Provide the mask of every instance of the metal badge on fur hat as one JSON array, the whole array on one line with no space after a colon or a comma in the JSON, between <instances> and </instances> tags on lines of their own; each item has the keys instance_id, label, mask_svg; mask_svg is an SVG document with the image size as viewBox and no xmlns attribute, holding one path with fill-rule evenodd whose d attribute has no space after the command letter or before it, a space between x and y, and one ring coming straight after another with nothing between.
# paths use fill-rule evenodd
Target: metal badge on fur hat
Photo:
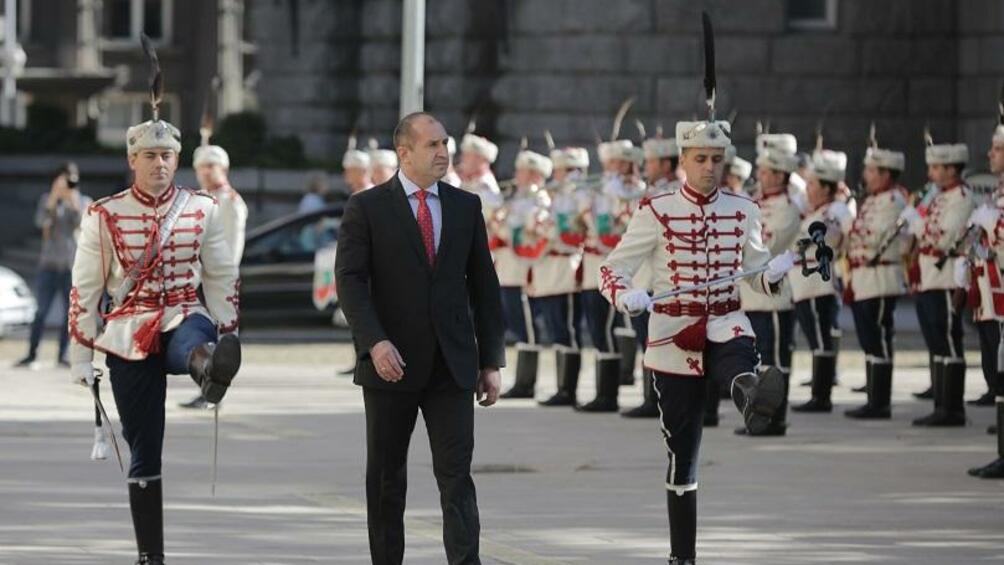
<instances>
[{"instance_id":1,"label":"metal badge on fur hat","mask_svg":"<svg viewBox=\"0 0 1004 565\"><path fill-rule=\"evenodd\" d=\"M551 159L541 154L529 150L525 150L518 153L515 163L515 169L528 169L536 172L545 177L550 177L553 169L553 164Z\"/></svg>"},{"instance_id":2,"label":"metal badge on fur hat","mask_svg":"<svg viewBox=\"0 0 1004 565\"><path fill-rule=\"evenodd\" d=\"M819 179L830 182L837 183L845 181L847 161L847 157L846 153L824 149L820 149L813 154L811 165L812 171Z\"/></svg>"},{"instance_id":3,"label":"metal badge on fur hat","mask_svg":"<svg viewBox=\"0 0 1004 565\"><path fill-rule=\"evenodd\" d=\"M499 149L497 145L493 143L486 138L469 133L462 138L460 146L461 152L470 152L479 155L485 159L490 163L494 163L497 158Z\"/></svg>"},{"instance_id":4,"label":"metal badge on fur hat","mask_svg":"<svg viewBox=\"0 0 1004 565\"><path fill-rule=\"evenodd\" d=\"M768 149L777 149L787 153L797 153L797 141L794 135L787 133L761 133L756 138L756 149L758 154Z\"/></svg>"},{"instance_id":5,"label":"metal badge on fur hat","mask_svg":"<svg viewBox=\"0 0 1004 565\"><path fill-rule=\"evenodd\" d=\"M567 147L550 151L550 155L554 168L573 169L588 169L589 165L589 154L587 149L582 147Z\"/></svg>"},{"instance_id":6,"label":"metal badge on fur hat","mask_svg":"<svg viewBox=\"0 0 1004 565\"><path fill-rule=\"evenodd\" d=\"M679 156L679 149L674 138L653 138L646 140L643 144L643 149L645 158L654 159L659 159L670 158Z\"/></svg>"},{"instance_id":7,"label":"metal badge on fur hat","mask_svg":"<svg viewBox=\"0 0 1004 565\"><path fill-rule=\"evenodd\" d=\"M181 135L179 130L169 123L160 119L159 107L163 99L164 87L163 75L159 64L159 60L150 40L145 34L141 34L141 43L151 68L150 75L150 101L153 119L131 127L127 131L127 153L131 155L142 150L151 149L168 149L181 153Z\"/></svg>"},{"instance_id":8,"label":"metal badge on fur hat","mask_svg":"<svg viewBox=\"0 0 1004 565\"><path fill-rule=\"evenodd\" d=\"M767 148L759 154L756 160L756 165L760 167L788 173L792 173L796 171L798 167L798 159L796 155L776 148Z\"/></svg>"},{"instance_id":9,"label":"metal badge on fur hat","mask_svg":"<svg viewBox=\"0 0 1004 565\"><path fill-rule=\"evenodd\" d=\"M230 165L230 160L228 154L222 147L215 145L205 145L196 148L193 157L193 167L198 167L204 165L219 165L225 168L229 169Z\"/></svg>"}]
</instances>

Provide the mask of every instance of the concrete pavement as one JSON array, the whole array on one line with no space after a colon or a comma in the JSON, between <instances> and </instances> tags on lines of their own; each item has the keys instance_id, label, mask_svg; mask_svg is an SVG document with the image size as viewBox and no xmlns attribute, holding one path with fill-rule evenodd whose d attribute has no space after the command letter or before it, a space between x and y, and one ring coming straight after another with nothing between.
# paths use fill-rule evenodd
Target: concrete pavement
<instances>
[{"instance_id":1,"label":"concrete pavement","mask_svg":"<svg viewBox=\"0 0 1004 565\"><path fill-rule=\"evenodd\" d=\"M902 352L897 359L894 419L890 422L853 422L840 415L795 415L788 438L738 438L730 432L740 419L727 403L722 404L722 427L706 430L700 480L699 556L707 564L910 563L1000 563L1004 558L1004 481L982 481L966 477L965 469L994 457L993 439L984 433L993 413L987 408L969 410L973 424L963 429L919 430L908 423L930 407L908 396L925 384L924 351ZM348 380L333 373L351 359L346 345L283 345L249 345L244 369L222 412L220 482L215 499L209 497L210 412L188 412L174 407L195 391L187 377L171 380L164 466L168 562L173 565L240 564L368 563L363 482L365 454L361 394ZM665 454L656 422L538 408L528 401L510 401L490 409L478 408L475 468L482 517L483 553L485 564L664 564L668 542L664 496ZM9 370L24 344L7 340L0 347L0 564L126 564L135 559L125 487L114 461L89 462L92 410L86 390L69 385L66 372L42 363L33 370ZM406 564L443 564L438 499L425 432L419 424L411 454ZM847 389L863 381L860 353L841 354L841 381L835 397L840 410L864 400ZM544 354L539 396L554 391L552 357ZM970 399L985 389L972 356L967 388ZM591 364L587 356L579 393L587 399L593 396ZM633 405L641 397L637 387L622 388L622 405ZM809 360L796 357L796 381L805 377ZM808 389L795 386L794 401L807 398ZM116 421L110 392L104 395Z\"/></svg>"}]
</instances>

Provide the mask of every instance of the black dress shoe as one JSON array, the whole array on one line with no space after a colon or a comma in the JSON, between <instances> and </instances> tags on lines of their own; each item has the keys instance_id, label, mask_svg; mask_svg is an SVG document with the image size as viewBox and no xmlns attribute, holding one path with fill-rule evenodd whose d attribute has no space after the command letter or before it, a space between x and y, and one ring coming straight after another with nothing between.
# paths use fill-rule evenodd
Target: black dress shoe
<instances>
[{"instance_id":1,"label":"black dress shoe","mask_svg":"<svg viewBox=\"0 0 1004 565\"><path fill-rule=\"evenodd\" d=\"M827 400L811 399L808 401L799 405L792 406L792 411L804 413L827 413L832 412L832 402Z\"/></svg>"},{"instance_id":2,"label":"black dress shoe","mask_svg":"<svg viewBox=\"0 0 1004 565\"><path fill-rule=\"evenodd\" d=\"M187 402L179 403L179 407L183 408L192 409L205 409L210 407L210 404L202 394L200 394Z\"/></svg>"},{"instance_id":3,"label":"black dress shoe","mask_svg":"<svg viewBox=\"0 0 1004 565\"><path fill-rule=\"evenodd\" d=\"M859 393L867 393L867 385L861 385L863 386L851 388L852 392Z\"/></svg>"},{"instance_id":4,"label":"black dress shoe","mask_svg":"<svg viewBox=\"0 0 1004 565\"><path fill-rule=\"evenodd\" d=\"M659 410L657 404L650 402L646 402L636 407L622 412L621 415L626 418L659 418Z\"/></svg>"},{"instance_id":5,"label":"black dress shoe","mask_svg":"<svg viewBox=\"0 0 1004 565\"><path fill-rule=\"evenodd\" d=\"M565 391L559 391L547 399L537 403L544 407L557 407L574 406L576 402L575 398Z\"/></svg>"},{"instance_id":6,"label":"black dress shoe","mask_svg":"<svg viewBox=\"0 0 1004 565\"><path fill-rule=\"evenodd\" d=\"M34 355L28 355L17 362L13 367L20 368L28 368L31 364L35 362L36 358Z\"/></svg>"},{"instance_id":7,"label":"black dress shoe","mask_svg":"<svg viewBox=\"0 0 1004 565\"><path fill-rule=\"evenodd\" d=\"M929 400L934 398L933 388L929 387L929 388L922 392L917 393L913 393L913 396L918 399Z\"/></svg>"},{"instance_id":8,"label":"black dress shoe","mask_svg":"<svg viewBox=\"0 0 1004 565\"><path fill-rule=\"evenodd\" d=\"M993 406L995 405L995 395L988 391L978 398L974 400L967 401L966 405L982 407Z\"/></svg>"},{"instance_id":9,"label":"black dress shoe","mask_svg":"<svg viewBox=\"0 0 1004 565\"><path fill-rule=\"evenodd\" d=\"M845 411L845 416L855 419L891 419L891 410L888 406L883 408L874 407L868 404L861 406L861 407Z\"/></svg>"},{"instance_id":10,"label":"black dress shoe","mask_svg":"<svg viewBox=\"0 0 1004 565\"><path fill-rule=\"evenodd\" d=\"M974 477L988 479L1004 479L1004 458L999 458L986 466L973 468L968 470L968 474Z\"/></svg>"},{"instance_id":11,"label":"black dress shoe","mask_svg":"<svg viewBox=\"0 0 1004 565\"><path fill-rule=\"evenodd\" d=\"M739 436L760 437L778 437L786 435L787 425L782 423L771 422L764 430L759 430L755 433L751 433L746 427L739 427L734 430L734 434Z\"/></svg>"}]
</instances>

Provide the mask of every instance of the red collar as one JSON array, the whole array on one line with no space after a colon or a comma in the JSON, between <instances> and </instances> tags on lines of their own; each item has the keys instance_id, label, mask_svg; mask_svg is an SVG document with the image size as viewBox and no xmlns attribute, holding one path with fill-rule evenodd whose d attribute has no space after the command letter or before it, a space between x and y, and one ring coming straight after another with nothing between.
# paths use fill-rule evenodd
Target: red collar
<instances>
[{"instance_id":1,"label":"red collar","mask_svg":"<svg viewBox=\"0 0 1004 565\"><path fill-rule=\"evenodd\" d=\"M158 207L171 200L176 192L175 184L171 184L168 189L163 192L159 197L156 198L140 190L135 184L131 186L130 191L135 199L145 206L152 207Z\"/></svg>"},{"instance_id":2,"label":"red collar","mask_svg":"<svg viewBox=\"0 0 1004 565\"><path fill-rule=\"evenodd\" d=\"M708 195L704 195L689 185L689 183L684 183L681 192L686 199L698 205L702 205L702 206L714 201L718 195L718 187L716 186Z\"/></svg>"},{"instance_id":3,"label":"red collar","mask_svg":"<svg viewBox=\"0 0 1004 565\"><path fill-rule=\"evenodd\" d=\"M763 199L781 195L786 193L788 188L786 185L782 185L776 189L778 190L770 191L764 189L760 192Z\"/></svg>"}]
</instances>

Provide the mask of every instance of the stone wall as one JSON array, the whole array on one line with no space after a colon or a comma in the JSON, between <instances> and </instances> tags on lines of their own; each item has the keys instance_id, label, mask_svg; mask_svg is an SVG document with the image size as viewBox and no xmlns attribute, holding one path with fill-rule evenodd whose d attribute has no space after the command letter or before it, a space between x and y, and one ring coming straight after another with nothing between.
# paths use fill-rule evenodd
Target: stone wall
<instances>
[{"instance_id":1,"label":"stone wall","mask_svg":"<svg viewBox=\"0 0 1004 565\"><path fill-rule=\"evenodd\" d=\"M625 97L638 98L622 135L638 138L633 119L642 119L651 131L661 122L669 133L676 121L702 112L700 12L707 9L716 25L720 116L738 112L734 130L741 155L751 159L756 121L769 122L772 130L796 133L803 148L812 148L815 128L825 114L826 145L851 153L851 179L856 179L870 121L876 120L881 145L904 149L908 155L907 181L914 185L924 180L922 128L928 123L937 139L946 141L962 136L983 150L992 119L1004 58L1004 6L993 0L838 0L838 24L835 30L797 31L789 29L783 0L430 0L427 5L426 108L442 117L451 133L461 134L469 116L477 112L478 131L496 139L503 148L497 169L507 176L521 136L529 136L532 148L544 150L543 130L550 130L559 144L592 144L596 134L609 136L613 113ZM260 96L270 125L281 133L299 133L313 157L337 158L353 125L386 143L397 117L401 0L285 1L251 0L259 47L258 64L263 73ZM299 54L292 56L290 5L298 4Z\"/></svg>"}]
</instances>

